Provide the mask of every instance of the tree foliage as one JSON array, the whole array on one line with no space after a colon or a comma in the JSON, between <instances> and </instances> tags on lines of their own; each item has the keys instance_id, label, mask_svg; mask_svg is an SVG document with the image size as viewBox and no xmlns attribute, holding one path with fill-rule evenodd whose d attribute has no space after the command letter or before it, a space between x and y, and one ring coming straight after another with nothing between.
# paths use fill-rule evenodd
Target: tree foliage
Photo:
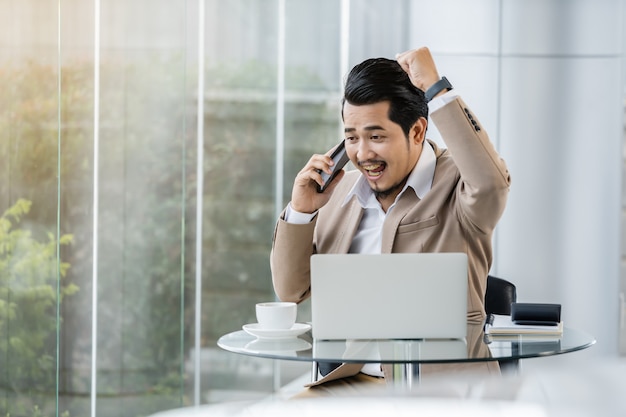
<instances>
[{"instance_id":1,"label":"tree foliage","mask_svg":"<svg viewBox=\"0 0 626 417\"><path fill-rule=\"evenodd\" d=\"M65 282L65 278L70 266L67 262L61 262L57 256L57 245L71 245L74 236L67 234L63 235L57 240L53 234L49 233L44 241L38 241L32 235L31 231L19 227L20 221L30 211L31 202L20 198L15 204L5 211L0 219L0 335L4 335L0 343L0 380L3 386L18 390L26 388L34 389L50 386L50 382L54 380L57 323L56 312L63 298L76 293L80 289L74 284Z\"/></svg>"}]
</instances>

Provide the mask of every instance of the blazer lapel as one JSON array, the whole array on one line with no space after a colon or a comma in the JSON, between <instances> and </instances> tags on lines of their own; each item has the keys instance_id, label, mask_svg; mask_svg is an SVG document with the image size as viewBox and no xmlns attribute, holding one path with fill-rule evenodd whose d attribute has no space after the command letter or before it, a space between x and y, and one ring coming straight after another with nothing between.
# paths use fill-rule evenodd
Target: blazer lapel
<instances>
[{"instance_id":1,"label":"blazer lapel","mask_svg":"<svg viewBox=\"0 0 626 417\"><path fill-rule=\"evenodd\" d=\"M338 233L333 250L334 253L348 253L349 250L361 220L363 214L363 210L356 197L354 195L343 209L345 212L345 220L343 223L343 227L338 232Z\"/></svg>"},{"instance_id":2,"label":"blazer lapel","mask_svg":"<svg viewBox=\"0 0 626 417\"><path fill-rule=\"evenodd\" d=\"M382 238L381 253L391 253L393 248L394 238L399 225L401 221L412 208L420 201L416 194L412 191L407 190L393 208L391 212L387 217L383 225Z\"/></svg>"}]
</instances>

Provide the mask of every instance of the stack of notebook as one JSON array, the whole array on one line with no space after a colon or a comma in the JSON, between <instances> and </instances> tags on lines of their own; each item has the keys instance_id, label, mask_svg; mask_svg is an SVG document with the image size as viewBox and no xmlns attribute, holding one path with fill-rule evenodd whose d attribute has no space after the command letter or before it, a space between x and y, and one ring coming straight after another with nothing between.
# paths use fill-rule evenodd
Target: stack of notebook
<instances>
[{"instance_id":1,"label":"stack of notebook","mask_svg":"<svg viewBox=\"0 0 626 417\"><path fill-rule=\"evenodd\" d=\"M511 316L492 314L487 318L485 329L485 333L494 336L516 336L520 335L535 336L541 337L542 336L560 337L563 332L563 323L561 320L561 304L516 303L511 303Z\"/></svg>"},{"instance_id":2,"label":"stack of notebook","mask_svg":"<svg viewBox=\"0 0 626 417\"><path fill-rule=\"evenodd\" d=\"M561 321L555 324L546 325L526 324L518 324L513 321L511 316L503 315L498 315L492 314L488 320L485 329L485 333L494 336L512 336L523 335L546 336L561 336L563 331L563 322Z\"/></svg>"}]
</instances>

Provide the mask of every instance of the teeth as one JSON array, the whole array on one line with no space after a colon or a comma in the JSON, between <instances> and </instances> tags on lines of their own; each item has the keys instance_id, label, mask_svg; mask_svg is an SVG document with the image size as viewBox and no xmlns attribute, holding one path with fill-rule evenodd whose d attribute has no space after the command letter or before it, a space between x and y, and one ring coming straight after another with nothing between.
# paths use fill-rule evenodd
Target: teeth
<instances>
[{"instance_id":1,"label":"teeth","mask_svg":"<svg viewBox=\"0 0 626 417\"><path fill-rule=\"evenodd\" d=\"M377 169L382 165L380 164L371 164L369 165L363 165L363 168L368 171Z\"/></svg>"},{"instance_id":2,"label":"teeth","mask_svg":"<svg viewBox=\"0 0 626 417\"><path fill-rule=\"evenodd\" d=\"M382 169L384 165L383 163L367 163L369 164L364 164L360 166L367 172L367 174L371 177L377 177L381 175L382 175L383 169Z\"/></svg>"}]
</instances>

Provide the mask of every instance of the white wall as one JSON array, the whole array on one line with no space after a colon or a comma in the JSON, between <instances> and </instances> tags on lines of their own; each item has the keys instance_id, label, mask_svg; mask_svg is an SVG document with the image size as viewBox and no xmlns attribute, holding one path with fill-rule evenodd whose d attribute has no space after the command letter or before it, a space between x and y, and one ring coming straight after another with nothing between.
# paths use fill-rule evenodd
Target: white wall
<instances>
[{"instance_id":1,"label":"white wall","mask_svg":"<svg viewBox=\"0 0 626 417\"><path fill-rule=\"evenodd\" d=\"M447 75L478 114L509 166L512 177L510 200L495 237L495 261L493 273L517 283L519 302L561 302L566 325L583 329L597 337L597 345L581 354L588 356L616 355L618 348L621 194L624 77L623 60L624 0L472 0L446 0L437 2L415 1L413 13L417 22L411 32L411 44L428 45L435 55L442 75Z\"/></svg>"}]
</instances>

